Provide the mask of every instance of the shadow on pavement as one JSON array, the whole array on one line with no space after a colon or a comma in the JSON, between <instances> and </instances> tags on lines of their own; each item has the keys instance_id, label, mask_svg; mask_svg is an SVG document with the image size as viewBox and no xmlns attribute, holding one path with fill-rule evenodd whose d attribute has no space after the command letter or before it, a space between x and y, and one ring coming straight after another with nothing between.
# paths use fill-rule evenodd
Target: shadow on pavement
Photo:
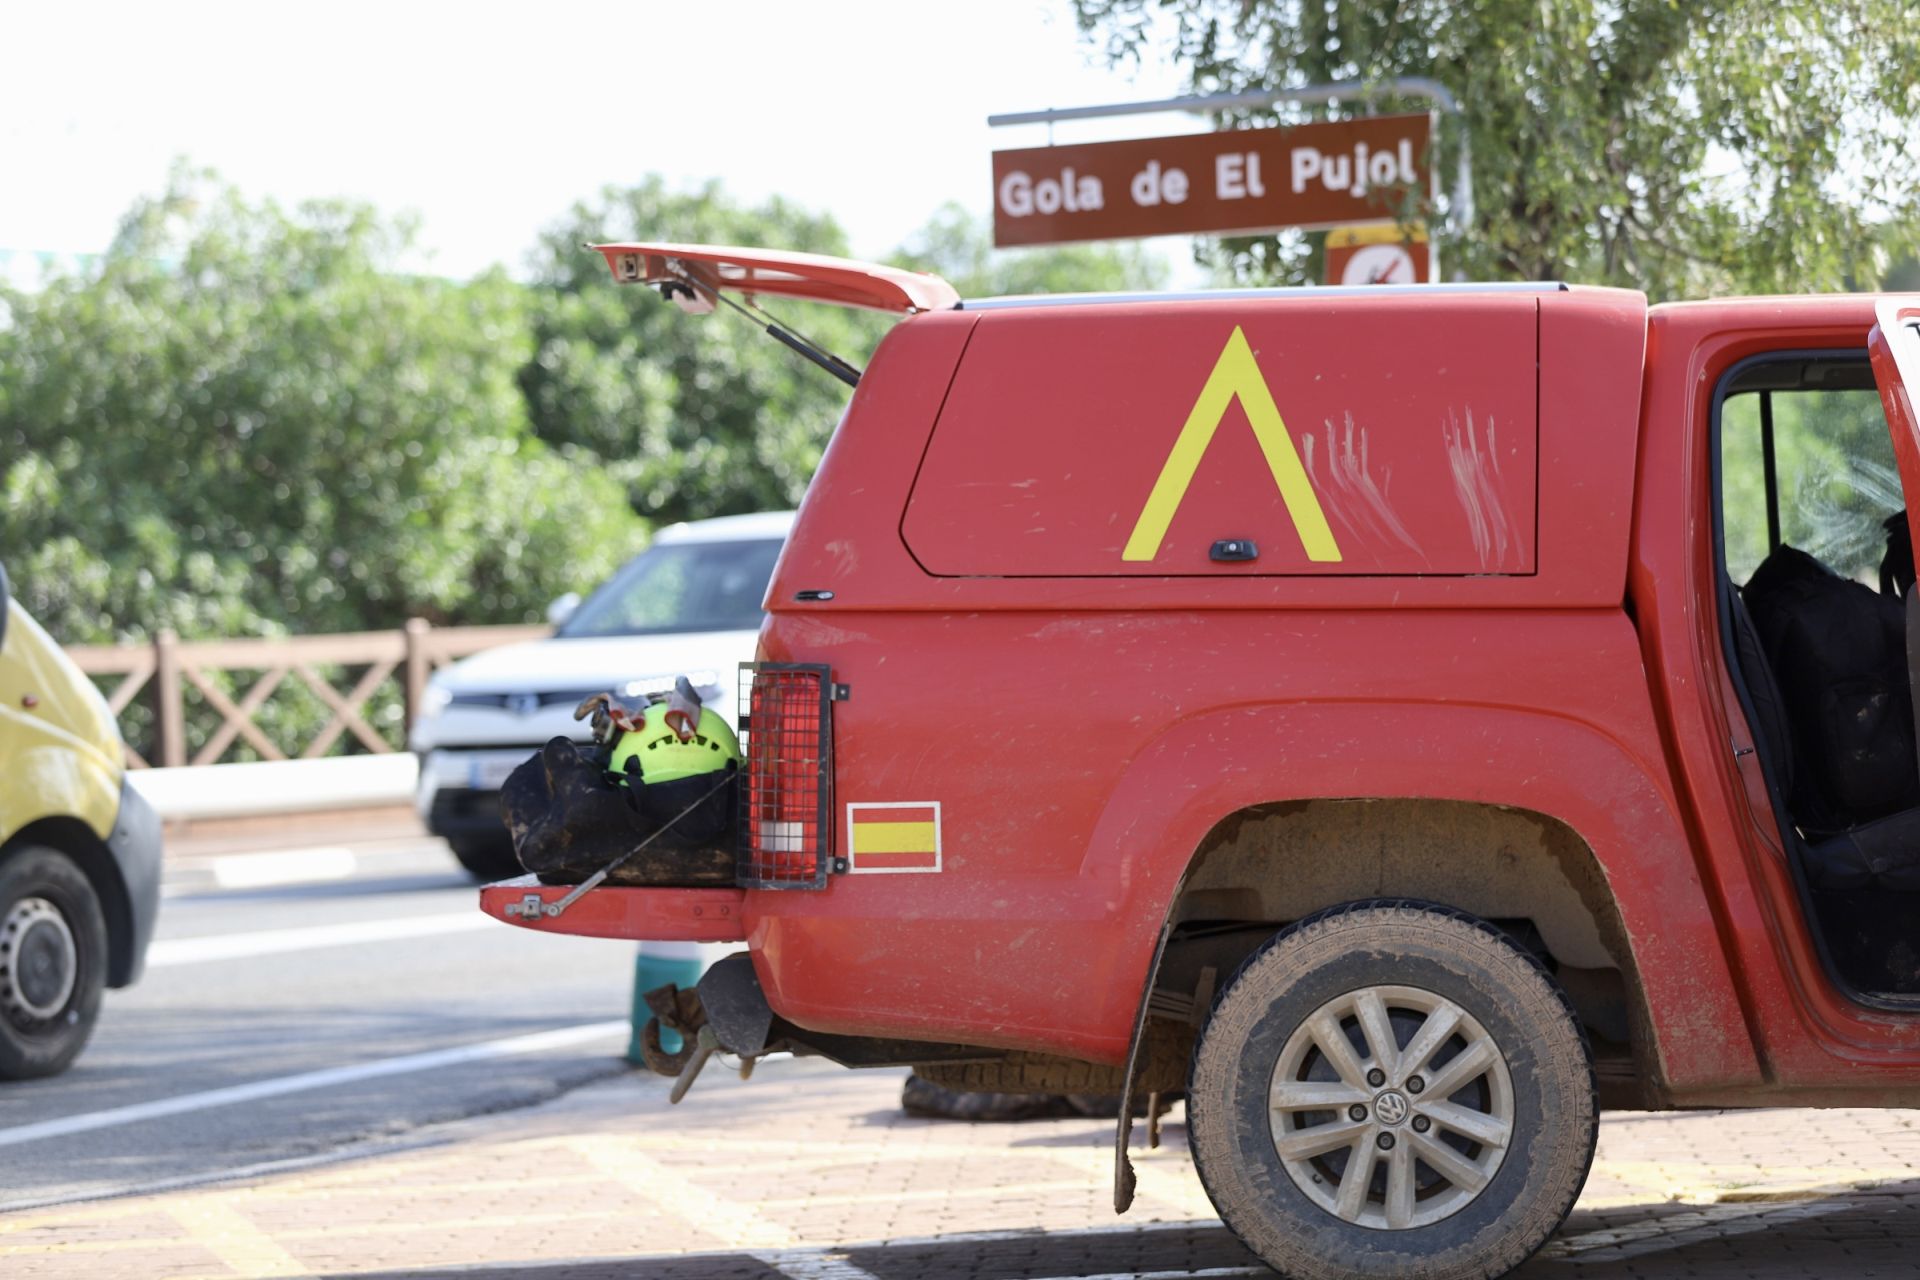
<instances>
[{"instance_id":1,"label":"shadow on pavement","mask_svg":"<svg viewBox=\"0 0 1920 1280\"><path fill-rule=\"evenodd\" d=\"M354 1280L426 1280L430 1278L459 1276L460 1280L657 1280L790 1280L789 1276L768 1263L746 1254L718 1254L680 1257L646 1257L622 1260L591 1260L548 1263L504 1263L497 1266L466 1267L369 1273L337 1273L342 1280L350 1274Z\"/></svg>"},{"instance_id":2,"label":"shadow on pavement","mask_svg":"<svg viewBox=\"0 0 1920 1280\"><path fill-rule=\"evenodd\" d=\"M1195 1272L1226 1268L1259 1268L1258 1260L1222 1226L1206 1224L1158 1229L1016 1234L843 1250L846 1260L879 1280L1048 1280L1055 1277L1107 1276L1116 1273Z\"/></svg>"},{"instance_id":3,"label":"shadow on pavement","mask_svg":"<svg viewBox=\"0 0 1920 1280\"><path fill-rule=\"evenodd\" d=\"M1657 1203L1577 1212L1544 1251L1514 1274L1519 1277L1576 1277L1581 1280L1658 1276L1747 1278L1920 1277L1920 1180L1822 1198L1778 1203L1695 1205ZM436 1280L454 1275L477 1280L629 1280L790 1280L814 1276L882 1280L1078 1280L1129 1274L1266 1275L1258 1261L1222 1225L1171 1224L1097 1231L1017 1232L759 1254L741 1252L604 1259L354 1274L358 1280Z\"/></svg>"},{"instance_id":4,"label":"shadow on pavement","mask_svg":"<svg viewBox=\"0 0 1920 1280\"><path fill-rule=\"evenodd\" d=\"M816 1251L795 1250L759 1255L734 1253L572 1261L565 1263L501 1264L495 1267L354 1273L355 1280L428 1280L455 1275L490 1280L521 1276L536 1280L741 1280L792 1280L796 1277L872 1277L876 1280L1051 1280L1070 1277L1108 1277L1115 1273L1216 1272L1221 1269L1262 1272L1259 1262L1222 1226L1183 1224L1161 1228L1104 1231L1012 1232L885 1245L875 1244Z\"/></svg>"},{"instance_id":5,"label":"shadow on pavement","mask_svg":"<svg viewBox=\"0 0 1920 1280\"><path fill-rule=\"evenodd\" d=\"M1853 1277L1920 1277L1920 1179L1806 1199L1701 1205L1654 1203L1599 1210L1576 1210L1559 1235L1515 1275L1523 1277L1567 1276L1571 1266L1583 1280L1652 1276L1804 1278Z\"/></svg>"}]
</instances>

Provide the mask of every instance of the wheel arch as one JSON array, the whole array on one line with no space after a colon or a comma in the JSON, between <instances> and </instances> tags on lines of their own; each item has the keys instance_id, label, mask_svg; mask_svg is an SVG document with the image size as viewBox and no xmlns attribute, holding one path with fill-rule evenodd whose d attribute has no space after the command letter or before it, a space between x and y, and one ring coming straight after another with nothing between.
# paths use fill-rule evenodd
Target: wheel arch
<instances>
[{"instance_id":1,"label":"wheel arch","mask_svg":"<svg viewBox=\"0 0 1920 1280\"><path fill-rule=\"evenodd\" d=\"M134 951L134 927L131 897L120 870L105 842L81 820L60 816L40 818L18 830L0 846L0 863L29 847L50 848L68 857L81 869L98 898L107 927L108 942L107 986L118 988L131 983L138 968Z\"/></svg>"},{"instance_id":2,"label":"wheel arch","mask_svg":"<svg viewBox=\"0 0 1920 1280\"><path fill-rule=\"evenodd\" d=\"M1654 1077L1653 1032L1634 956L1603 870L1586 841L1568 824L1538 811L1451 799L1394 797L1289 800L1243 808L1218 820L1196 850L1169 910L1170 940L1155 987L1193 990L1209 966L1220 983L1274 931L1356 902L1395 897L1435 903L1493 923L1553 969L1597 1047L1632 1055L1632 1072L1622 1072L1623 1093ZM1618 1070L1627 1064L1617 1055L1608 1065Z\"/></svg>"},{"instance_id":3,"label":"wheel arch","mask_svg":"<svg viewBox=\"0 0 1920 1280\"><path fill-rule=\"evenodd\" d=\"M1478 883L1496 912L1518 895L1491 898L1500 877L1552 866L1563 883L1539 901L1557 944L1600 941L1627 981L1645 1024L1635 1043L1641 1076L1656 1090L1759 1081L1759 1062L1676 802L1659 764L1634 757L1615 732L1550 712L1506 707L1346 702L1241 707L1199 715L1172 727L1134 759L1099 824L1086 868L1118 879L1138 930L1141 986L1133 989L1143 1016L1160 966L1156 940L1225 895L1250 890L1227 873L1235 864L1260 880L1250 891L1265 896L1306 869L1326 873L1314 910L1356 898L1421 896L1473 911L1472 902L1448 901L1448 884ZM1322 857L1316 839L1336 830L1376 850L1371 877L1346 844L1341 858ZM1446 834L1496 837L1462 861ZM1424 882L1394 883L1394 874L1425 861ZM1278 892L1304 902L1314 881ZM1573 904L1583 908L1591 929L1583 940ZM1284 848L1252 837L1284 833Z\"/></svg>"}]
</instances>

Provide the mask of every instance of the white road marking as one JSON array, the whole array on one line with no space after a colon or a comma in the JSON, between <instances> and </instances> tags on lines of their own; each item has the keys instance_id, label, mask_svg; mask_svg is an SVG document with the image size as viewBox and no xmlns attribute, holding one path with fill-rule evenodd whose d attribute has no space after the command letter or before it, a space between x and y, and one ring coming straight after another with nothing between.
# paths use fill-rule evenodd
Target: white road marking
<instances>
[{"instance_id":1,"label":"white road marking","mask_svg":"<svg viewBox=\"0 0 1920 1280\"><path fill-rule=\"evenodd\" d=\"M841 1250L824 1251L756 1252L753 1256L770 1268L790 1280L879 1280L872 1273L853 1264L844 1257Z\"/></svg>"},{"instance_id":2,"label":"white road marking","mask_svg":"<svg viewBox=\"0 0 1920 1280\"><path fill-rule=\"evenodd\" d=\"M557 1028L552 1030L269 1079L8 1128L0 1130L0 1148L139 1122L386 1077L568 1047L629 1032L629 1022L624 1019Z\"/></svg>"},{"instance_id":3,"label":"white road marking","mask_svg":"<svg viewBox=\"0 0 1920 1280\"><path fill-rule=\"evenodd\" d=\"M752 1255L790 1280L878 1280L873 1274L848 1260L847 1254L881 1248L880 1242L864 1244L842 1244L825 1248L757 1251ZM1084 1235L1120 1239L1150 1230L1197 1225L1219 1227L1215 1224L1151 1223L1116 1231L1108 1227L1062 1230L1032 1229L1004 1232L966 1233L948 1237L935 1237L921 1243L985 1242L1015 1239L1053 1239ZM1048 1280L1225 1280L1229 1277L1272 1276L1272 1271L1263 1265L1141 1272L1134 1271L1052 1277ZM907 1241L885 1241L885 1247L898 1247Z\"/></svg>"},{"instance_id":4,"label":"white road marking","mask_svg":"<svg viewBox=\"0 0 1920 1280\"><path fill-rule=\"evenodd\" d=\"M155 941L148 947L147 960L149 968L260 956L328 947L441 935L498 927L498 922L476 910L353 922L341 924L238 933Z\"/></svg>"},{"instance_id":5,"label":"white road marking","mask_svg":"<svg viewBox=\"0 0 1920 1280\"><path fill-rule=\"evenodd\" d=\"M353 850L345 847L317 847L305 849L224 856L213 859L212 869L216 886L225 889L246 889L346 879L354 875L358 862Z\"/></svg>"}]
</instances>

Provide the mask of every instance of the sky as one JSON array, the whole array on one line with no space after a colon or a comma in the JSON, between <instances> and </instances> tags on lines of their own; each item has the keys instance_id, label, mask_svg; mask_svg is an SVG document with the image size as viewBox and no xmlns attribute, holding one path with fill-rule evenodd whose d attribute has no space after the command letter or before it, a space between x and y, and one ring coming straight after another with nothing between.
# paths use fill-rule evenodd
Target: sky
<instances>
[{"instance_id":1,"label":"sky","mask_svg":"<svg viewBox=\"0 0 1920 1280\"><path fill-rule=\"evenodd\" d=\"M991 204L990 151L1046 142L1046 126L988 129L985 117L996 112L1161 98L1183 91L1180 72L1163 56L1117 71L1077 32L1069 0L764 2L455 4L97 3L14 5L0 31L0 275L18 281L43 255L101 252L132 201L161 191L176 157L213 169L251 198L354 197L420 217L423 259L412 268L462 278L497 263L521 272L538 231L605 184L630 184L652 172L689 187L715 177L747 200L779 194L838 218L859 257L889 254L950 199L985 215ZM1059 142L1188 132L1205 126L1191 116L1161 115L1057 126ZM1153 243L1178 268L1188 248L1179 240Z\"/></svg>"}]
</instances>

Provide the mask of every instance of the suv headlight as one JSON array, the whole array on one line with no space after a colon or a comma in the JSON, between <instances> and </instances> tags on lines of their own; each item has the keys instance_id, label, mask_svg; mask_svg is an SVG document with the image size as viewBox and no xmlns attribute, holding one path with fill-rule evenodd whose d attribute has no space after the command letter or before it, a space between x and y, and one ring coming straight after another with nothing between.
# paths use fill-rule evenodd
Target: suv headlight
<instances>
[{"instance_id":1,"label":"suv headlight","mask_svg":"<svg viewBox=\"0 0 1920 1280\"><path fill-rule=\"evenodd\" d=\"M452 692L437 681L429 680L425 688L419 717L423 719L439 715L451 703L453 696Z\"/></svg>"}]
</instances>

